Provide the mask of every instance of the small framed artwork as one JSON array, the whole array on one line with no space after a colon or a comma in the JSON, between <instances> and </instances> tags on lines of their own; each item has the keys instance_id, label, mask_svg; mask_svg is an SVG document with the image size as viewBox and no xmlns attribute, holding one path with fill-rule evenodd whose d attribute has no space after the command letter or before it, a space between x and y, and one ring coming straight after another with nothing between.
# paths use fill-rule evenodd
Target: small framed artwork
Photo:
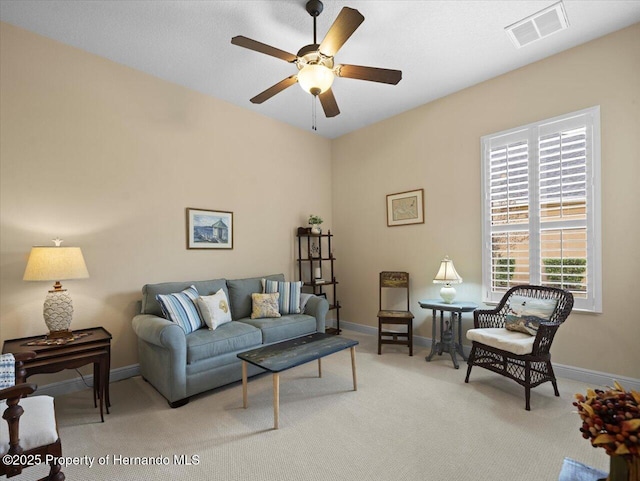
<instances>
[{"instance_id":1,"label":"small framed artwork","mask_svg":"<svg viewBox=\"0 0 640 481\"><path fill-rule=\"evenodd\" d=\"M424 223L424 189L418 189L416 190L387 195L387 226L397 226Z\"/></svg>"},{"instance_id":2,"label":"small framed artwork","mask_svg":"<svg viewBox=\"0 0 640 481\"><path fill-rule=\"evenodd\" d=\"M233 249L233 212L186 208L187 220L187 249Z\"/></svg>"}]
</instances>

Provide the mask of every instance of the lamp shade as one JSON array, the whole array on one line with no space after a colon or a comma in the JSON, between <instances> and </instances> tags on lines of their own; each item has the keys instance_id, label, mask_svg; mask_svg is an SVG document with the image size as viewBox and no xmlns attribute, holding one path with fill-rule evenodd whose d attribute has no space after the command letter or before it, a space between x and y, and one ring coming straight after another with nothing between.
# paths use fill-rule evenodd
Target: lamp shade
<instances>
[{"instance_id":1,"label":"lamp shade","mask_svg":"<svg viewBox=\"0 0 640 481\"><path fill-rule=\"evenodd\" d=\"M335 77L333 71L324 65L315 64L311 64L303 67L299 72L297 76L298 84L307 92L315 96L327 91L331 86Z\"/></svg>"},{"instance_id":2,"label":"lamp shade","mask_svg":"<svg viewBox=\"0 0 640 481\"><path fill-rule=\"evenodd\" d=\"M447 255L441 262L440 268L433 281L434 284L446 284L461 283L463 279L456 271L452 260L450 260Z\"/></svg>"},{"instance_id":3,"label":"lamp shade","mask_svg":"<svg viewBox=\"0 0 640 481\"><path fill-rule=\"evenodd\" d=\"M80 247L34 246L31 250L27 265L24 273L23 280L30 281L56 281L74 279L88 278L89 274Z\"/></svg>"}]
</instances>

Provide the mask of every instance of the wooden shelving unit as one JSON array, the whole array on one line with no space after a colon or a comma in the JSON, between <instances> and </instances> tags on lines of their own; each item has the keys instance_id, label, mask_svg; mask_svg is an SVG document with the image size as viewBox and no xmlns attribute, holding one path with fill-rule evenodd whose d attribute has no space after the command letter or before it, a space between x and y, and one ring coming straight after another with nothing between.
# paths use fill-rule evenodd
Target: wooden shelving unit
<instances>
[{"instance_id":1,"label":"wooden shelving unit","mask_svg":"<svg viewBox=\"0 0 640 481\"><path fill-rule=\"evenodd\" d=\"M333 236L329 230L327 234L312 234L310 228L299 227L297 232L298 246L298 279L304 282L303 289L313 294L326 297L330 304L329 309L336 311L336 328L327 328L326 333L340 334L340 310L341 306L337 298L337 281L334 274L334 265L335 259L332 248L332 240ZM321 274L321 282L314 276L319 267Z\"/></svg>"}]
</instances>

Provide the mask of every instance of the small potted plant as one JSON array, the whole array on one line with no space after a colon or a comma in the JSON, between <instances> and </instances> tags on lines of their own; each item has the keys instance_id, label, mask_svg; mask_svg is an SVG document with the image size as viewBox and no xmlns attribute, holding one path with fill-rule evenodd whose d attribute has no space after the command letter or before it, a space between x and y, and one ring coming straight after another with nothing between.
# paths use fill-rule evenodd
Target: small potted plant
<instances>
[{"instance_id":1,"label":"small potted plant","mask_svg":"<svg viewBox=\"0 0 640 481\"><path fill-rule=\"evenodd\" d=\"M311 231L312 234L321 234L322 231L320 226L323 222L323 219L319 216L311 214L309 217L308 223L312 226Z\"/></svg>"}]
</instances>

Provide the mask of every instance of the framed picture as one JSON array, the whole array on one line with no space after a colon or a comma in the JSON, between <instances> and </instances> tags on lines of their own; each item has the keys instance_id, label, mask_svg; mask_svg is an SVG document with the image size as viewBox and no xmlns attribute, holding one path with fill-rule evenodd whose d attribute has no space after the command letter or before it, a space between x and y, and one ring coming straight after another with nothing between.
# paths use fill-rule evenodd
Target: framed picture
<instances>
[{"instance_id":1,"label":"framed picture","mask_svg":"<svg viewBox=\"0 0 640 481\"><path fill-rule=\"evenodd\" d=\"M187 249L233 249L233 212L186 208L187 220Z\"/></svg>"},{"instance_id":2,"label":"framed picture","mask_svg":"<svg viewBox=\"0 0 640 481\"><path fill-rule=\"evenodd\" d=\"M416 190L387 195L387 226L399 226L403 225L424 223L424 201L423 197L424 189L418 189Z\"/></svg>"}]
</instances>

